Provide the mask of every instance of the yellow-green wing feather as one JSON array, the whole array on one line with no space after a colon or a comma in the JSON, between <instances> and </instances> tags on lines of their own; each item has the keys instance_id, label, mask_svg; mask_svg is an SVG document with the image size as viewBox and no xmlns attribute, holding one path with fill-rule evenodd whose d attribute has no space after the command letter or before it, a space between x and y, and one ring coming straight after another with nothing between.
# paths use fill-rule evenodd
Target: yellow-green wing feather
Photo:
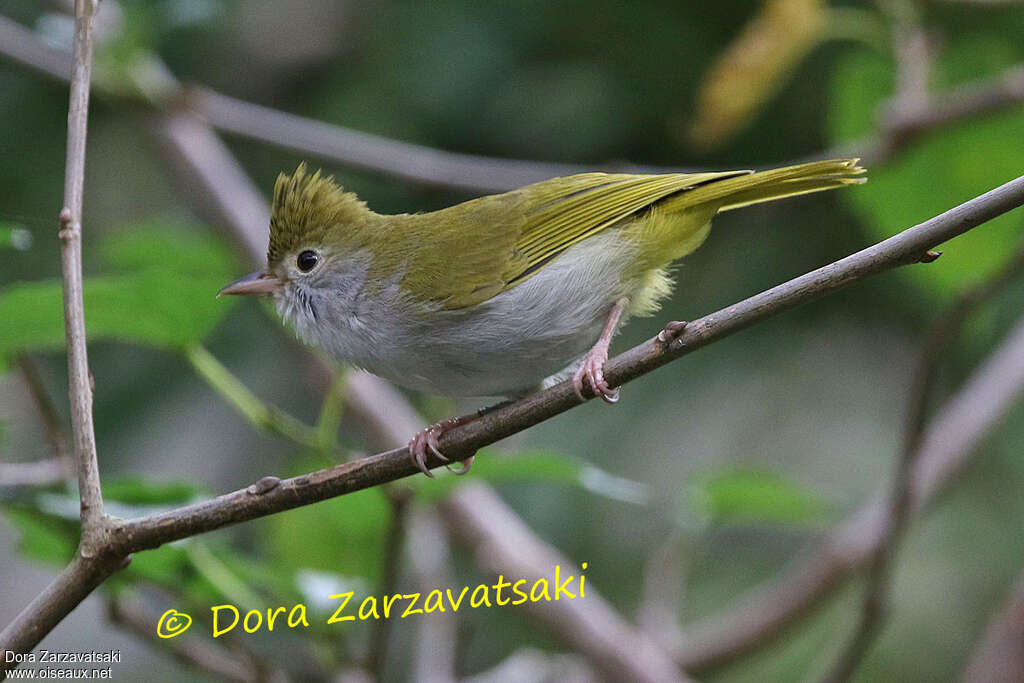
<instances>
[{"instance_id":1,"label":"yellow-green wing feather","mask_svg":"<svg viewBox=\"0 0 1024 683\"><path fill-rule=\"evenodd\" d=\"M428 292L446 308L453 309L476 305L525 280L573 245L604 230L619 225L655 206L658 214L668 216L702 206L699 229L716 211L862 182L856 160L836 160L810 163L757 173L746 171L649 175L589 173L548 180L504 194L484 197L428 214L408 216L403 243L410 245L404 281L412 291ZM393 241L391 251L399 255L403 248Z\"/></svg>"},{"instance_id":2,"label":"yellow-green wing feather","mask_svg":"<svg viewBox=\"0 0 1024 683\"><path fill-rule=\"evenodd\" d=\"M543 183L520 189L532 208L528 211L522 233L514 245L527 263L527 269L512 278L510 284L532 272L574 244L633 216L668 196L720 179L749 173L749 171L715 173L643 175L593 173L570 177L558 197Z\"/></svg>"},{"instance_id":3,"label":"yellow-green wing feather","mask_svg":"<svg viewBox=\"0 0 1024 683\"><path fill-rule=\"evenodd\" d=\"M552 179L503 194L484 197L428 214L408 216L409 230L432 238L434 248L418 250L408 261L404 282L411 291L429 291L445 308L454 309L475 305L526 279L574 244L627 219L668 196L713 180L749 171L722 173L646 175L590 173ZM449 231L451 225L472 226L472 230Z\"/></svg>"}]
</instances>

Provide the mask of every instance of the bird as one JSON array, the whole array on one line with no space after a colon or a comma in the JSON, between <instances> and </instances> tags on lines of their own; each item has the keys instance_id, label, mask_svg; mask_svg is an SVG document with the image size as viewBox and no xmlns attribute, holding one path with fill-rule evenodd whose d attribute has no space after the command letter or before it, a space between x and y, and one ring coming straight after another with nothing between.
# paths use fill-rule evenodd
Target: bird
<instances>
[{"instance_id":1,"label":"bird","mask_svg":"<svg viewBox=\"0 0 1024 683\"><path fill-rule=\"evenodd\" d=\"M750 205L865 182L864 171L853 158L817 161L768 170L646 174L590 172L548 179L503 193L484 196L431 212L388 215L378 213L319 169L312 173L303 161L293 173L278 175L273 191L266 267L225 286L218 295L272 295L278 313L303 342L325 349L336 358L408 388L441 396L515 399L570 377L579 400L597 397L614 404L620 391L606 382L603 372L613 334L631 317L653 314L672 291L671 265L703 244L716 214ZM448 463L437 442L442 433L483 413L479 412L435 424L414 435L408 447L415 466L430 477L427 452ZM662 332L677 335L685 323L672 322Z\"/></svg>"}]
</instances>

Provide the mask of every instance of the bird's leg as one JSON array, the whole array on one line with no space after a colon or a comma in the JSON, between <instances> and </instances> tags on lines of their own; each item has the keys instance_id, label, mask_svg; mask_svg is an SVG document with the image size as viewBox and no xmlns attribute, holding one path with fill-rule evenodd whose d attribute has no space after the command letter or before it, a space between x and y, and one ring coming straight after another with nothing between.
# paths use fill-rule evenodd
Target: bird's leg
<instances>
[{"instance_id":1,"label":"bird's leg","mask_svg":"<svg viewBox=\"0 0 1024 683\"><path fill-rule=\"evenodd\" d=\"M607 360L610 343L626 306L628 300L623 298L616 301L610 311L604 327L597 341L586 355L573 377L573 385L575 392L581 401L586 399L584 395L584 388L588 387L595 397L599 396L605 401L612 404L618 402L619 392L618 388L612 389L605 380L603 372L603 367Z\"/></svg>"},{"instance_id":2,"label":"bird's leg","mask_svg":"<svg viewBox=\"0 0 1024 683\"><path fill-rule=\"evenodd\" d=\"M470 423L490 412L511 402L504 401L497 404L480 409L472 414L451 418L435 424L417 433L408 444L410 455L415 465L428 477L434 476L426 466L426 459L428 450L445 463L449 462L448 458L440 452L438 442L440 437L452 428ZM456 469L446 464L447 469L455 474L460 475L467 473L472 465L475 454L463 461L460 468Z\"/></svg>"}]
</instances>

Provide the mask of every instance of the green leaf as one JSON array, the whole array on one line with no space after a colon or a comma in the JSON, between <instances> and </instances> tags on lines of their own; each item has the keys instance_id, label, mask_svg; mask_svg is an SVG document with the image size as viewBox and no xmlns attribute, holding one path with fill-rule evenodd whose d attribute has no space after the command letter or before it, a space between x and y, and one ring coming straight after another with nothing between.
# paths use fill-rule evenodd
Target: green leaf
<instances>
[{"instance_id":1,"label":"green leaf","mask_svg":"<svg viewBox=\"0 0 1024 683\"><path fill-rule=\"evenodd\" d=\"M391 516L391 506L379 489L369 489L275 515L260 521L258 525L262 531L257 535L264 540L268 553L277 558L283 568L293 572L305 568L373 578L379 573L383 559L385 541Z\"/></svg>"},{"instance_id":2,"label":"green leaf","mask_svg":"<svg viewBox=\"0 0 1024 683\"><path fill-rule=\"evenodd\" d=\"M32 233L20 225L10 223L0 222L0 250L11 249L22 251L26 251L32 247Z\"/></svg>"},{"instance_id":3,"label":"green leaf","mask_svg":"<svg viewBox=\"0 0 1024 683\"><path fill-rule=\"evenodd\" d=\"M153 481L135 477L106 478L103 483L103 493L106 501L117 501L132 505L182 505L193 501L203 494L203 489L189 481Z\"/></svg>"},{"instance_id":4,"label":"green leaf","mask_svg":"<svg viewBox=\"0 0 1024 683\"><path fill-rule=\"evenodd\" d=\"M211 239L179 227L146 225L121 234L105 247L104 254L117 273L86 278L84 292L87 332L91 341L116 340L169 349L181 349L205 337L234 303L216 298L216 292L236 271L233 260L225 249ZM64 339L61 284L57 279L12 285L0 292L0 320L5 321L0 339L0 358L28 350L56 350L64 348Z\"/></svg>"},{"instance_id":5,"label":"green leaf","mask_svg":"<svg viewBox=\"0 0 1024 683\"><path fill-rule=\"evenodd\" d=\"M174 590L184 589L189 590L188 583L192 572L191 564L184 548L179 544L163 545L156 549L134 554L127 570L119 575L133 583L139 580L144 580Z\"/></svg>"},{"instance_id":6,"label":"green leaf","mask_svg":"<svg viewBox=\"0 0 1024 683\"><path fill-rule=\"evenodd\" d=\"M425 500L436 500L444 497L463 482L479 479L493 483L524 481L538 481L571 485L615 500L637 504L648 503L649 493L643 484L613 475L584 461L565 454L545 451L534 451L511 454L483 448L478 454L469 473L463 477L445 476L444 470L437 470L442 474L435 479L417 478L411 483L417 490L417 495Z\"/></svg>"},{"instance_id":7,"label":"green leaf","mask_svg":"<svg viewBox=\"0 0 1024 683\"><path fill-rule=\"evenodd\" d=\"M66 564L74 555L78 542L78 523L53 517L26 506L18 505L4 505L2 509L6 518L20 533L18 548L22 555L28 558L51 564L60 565Z\"/></svg>"},{"instance_id":8,"label":"green leaf","mask_svg":"<svg viewBox=\"0 0 1024 683\"><path fill-rule=\"evenodd\" d=\"M688 498L691 507L701 519L712 525L729 524L773 524L786 523L807 524L820 522L825 518L828 507L820 495L775 473L742 468L719 471L698 478L689 485Z\"/></svg>"},{"instance_id":9,"label":"green leaf","mask_svg":"<svg viewBox=\"0 0 1024 683\"><path fill-rule=\"evenodd\" d=\"M869 182L841 195L863 219L873 241L883 239L930 218L1018 176L1021 170L1019 157L1002 151L1019 148L1024 136L1024 110L1018 107L1000 114L975 118L924 136L884 165L868 169ZM933 265L902 269L899 273L916 287L934 297L942 299L1000 266L1021 232L1019 217L1007 214L940 247L943 257ZM830 128L835 144L848 143L875 130L878 107L892 94L894 68L889 60L872 52L850 53L837 64L832 84ZM999 71L994 64L1010 61L1011 53L988 37L973 36L945 49L938 63L936 81L952 84L966 79L990 77Z\"/></svg>"},{"instance_id":10,"label":"green leaf","mask_svg":"<svg viewBox=\"0 0 1024 683\"><path fill-rule=\"evenodd\" d=\"M208 235L204 228L158 222L151 222L134 225L125 229L102 245L100 250L105 262L116 270L127 272L141 271L156 267L194 276L211 275L218 277L231 276L237 262L228 248Z\"/></svg>"}]
</instances>

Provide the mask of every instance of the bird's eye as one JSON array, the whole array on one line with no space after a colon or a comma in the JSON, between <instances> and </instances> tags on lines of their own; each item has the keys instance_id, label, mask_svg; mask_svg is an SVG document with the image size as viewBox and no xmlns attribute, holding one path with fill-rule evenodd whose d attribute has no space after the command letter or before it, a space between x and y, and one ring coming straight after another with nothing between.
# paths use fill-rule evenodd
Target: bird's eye
<instances>
[{"instance_id":1,"label":"bird's eye","mask_svg":"<svg viewBox=\"0 0 1024 683\"><path fill-rule=\"evenodd\" d=\"M296 264L300 271L306 273L313 269L319 261L319 257L317 253L311 250L305 250L299 254L296 260Z\"/></svg>"}]
</instances>

